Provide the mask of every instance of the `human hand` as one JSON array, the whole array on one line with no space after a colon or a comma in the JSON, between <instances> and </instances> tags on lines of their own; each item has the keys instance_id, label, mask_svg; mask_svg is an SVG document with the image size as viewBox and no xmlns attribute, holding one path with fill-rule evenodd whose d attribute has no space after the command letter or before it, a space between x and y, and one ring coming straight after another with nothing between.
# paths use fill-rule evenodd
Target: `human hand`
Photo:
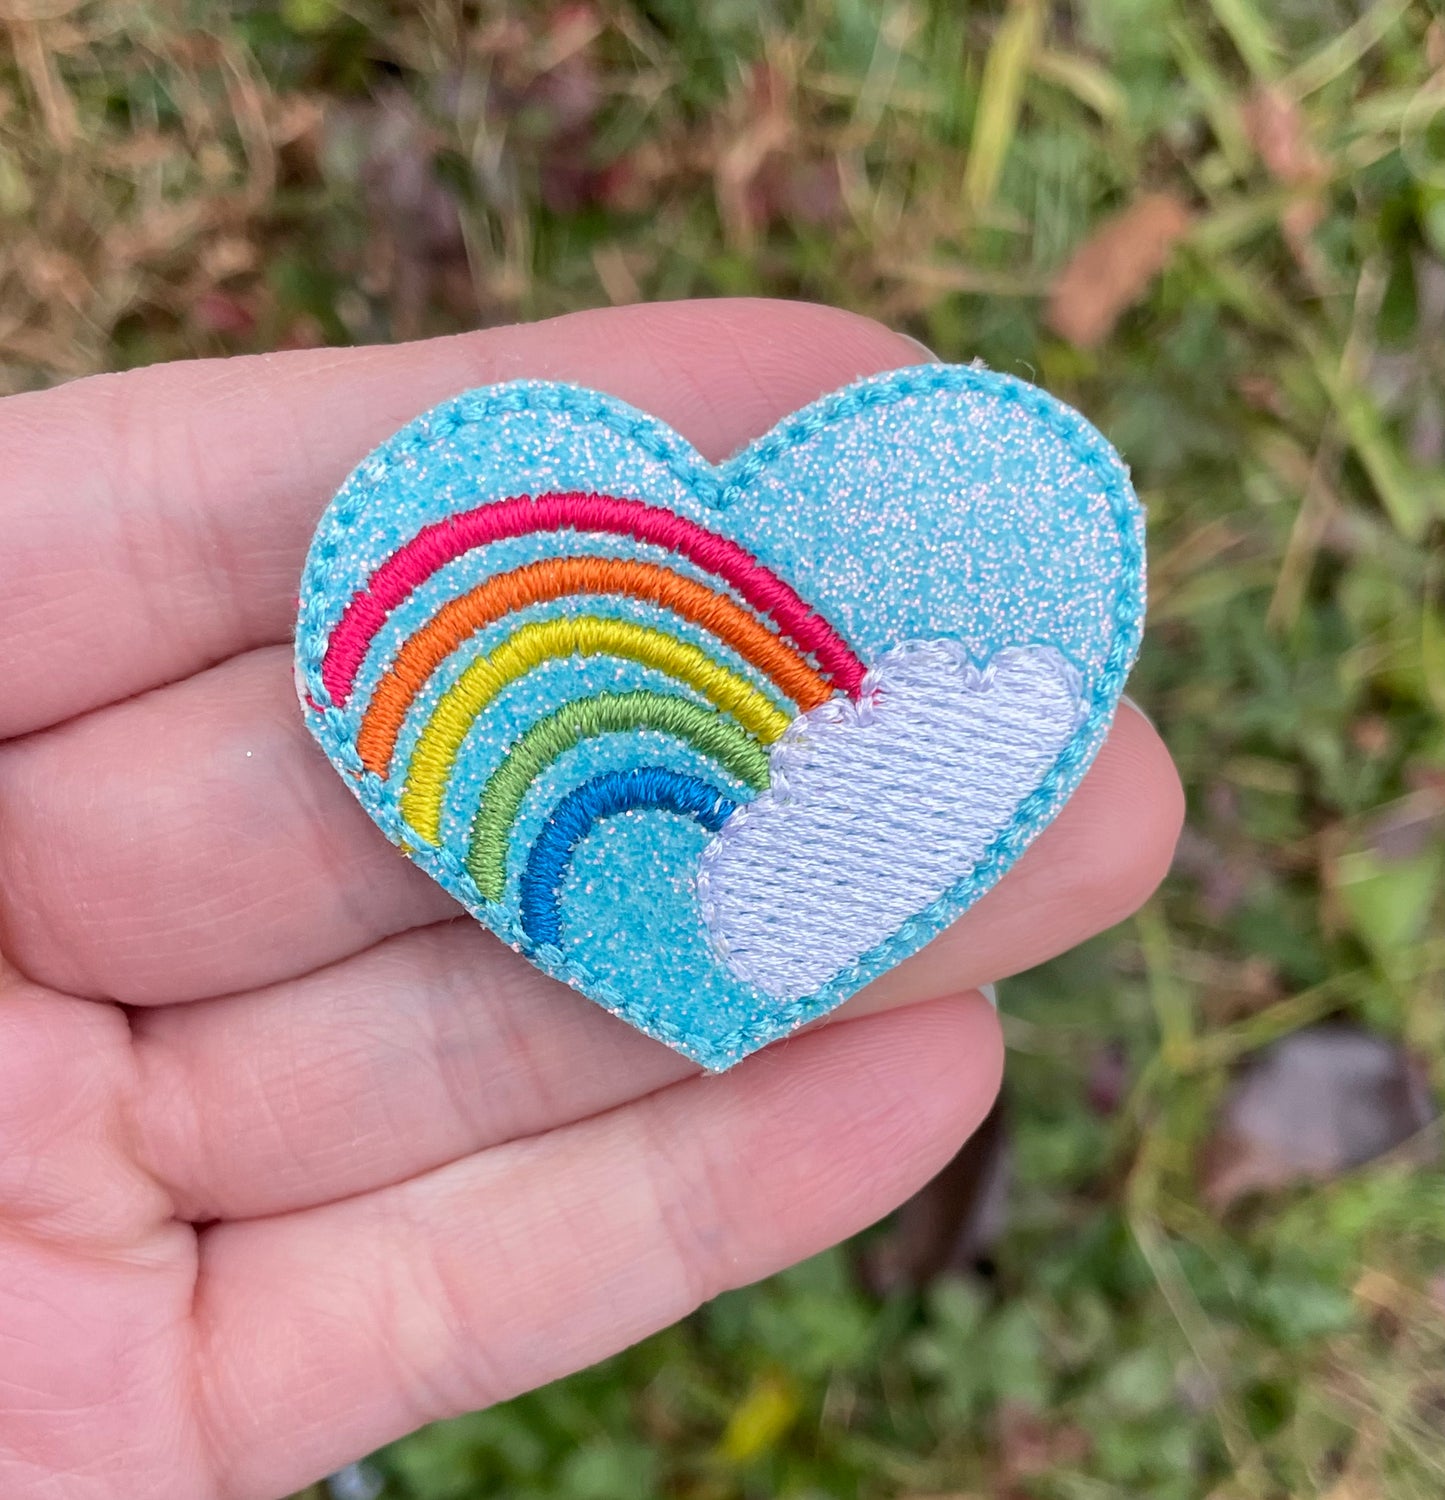
<instances>
[{"instance_id":1,"label":"human hand","mask_svg":"<svg viewBox=\"0 0 1445 1500\"><path fill-rule=\"evenodd\" d=\"M524 376L581 381L655 412L716 459L827 389L919 357L912 343L862 319L816 307L740 301L617 309L398 348L311 352L161 367L1 401L0 622L0 1011L0 1495L88 1500L270 1500L429 1420L487 1405L581 1367L681 1317L704 1300L819 1250L884 1214L942 1166L990 1107L1002 1062L997 1021L974 987L1035 964L1122 918L1146 897L1165 869L1182 816L1178 782L1158 735L1128 706L1068 807L1001 883L948 932L819 1026L713 1078L534 970L474 923L380 837L307 736L294 697L288 641L303 554L316 517L345 472L382 438L434 402L470 386Z\"/></svg>"}]
</instances>

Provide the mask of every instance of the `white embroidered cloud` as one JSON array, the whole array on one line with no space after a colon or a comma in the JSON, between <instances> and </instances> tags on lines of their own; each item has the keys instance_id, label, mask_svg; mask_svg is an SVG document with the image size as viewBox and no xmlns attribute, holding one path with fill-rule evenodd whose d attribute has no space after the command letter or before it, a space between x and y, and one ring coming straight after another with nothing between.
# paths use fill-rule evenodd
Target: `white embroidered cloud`
<instances>
[{"instance_id":1,"label":"white embroidered cloud","mask_svg":"<svg viewBox=\"0 0 1445 1500\"><path fill-rule=\"evenodd\" d=\"M795 721L771 750L772 787L733 815L703 853L698 876L698 893L713 946L731 972L777 999L796 999L811 993L886 938L967 875L1028 794L1037 787L1080 723L1079 677L1056 651L1038 646L1000 651L982 672L951 641L908 643L887 653L871 669L859 702L835 698Z\"/></svg>"}]
</instances>

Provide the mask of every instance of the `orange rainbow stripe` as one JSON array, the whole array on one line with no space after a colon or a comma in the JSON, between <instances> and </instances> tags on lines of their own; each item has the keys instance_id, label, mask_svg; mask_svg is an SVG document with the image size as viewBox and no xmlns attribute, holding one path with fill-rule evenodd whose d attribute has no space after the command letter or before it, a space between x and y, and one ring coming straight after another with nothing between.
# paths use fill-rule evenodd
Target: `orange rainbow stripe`
<instances>
[{"instance_id":1,"label":"orange rainbow stripe","mask_svg":"<svg viewBox=\"0 0 1445 1500\"><path fill-rule=\"evenodd\" d=\"M474 633L520 609L571 595L622 595L658 605L711 633L768 678L804 712L826 701L833 691L829 682L795 647L772 632L728 596L657 564L625 559L585 556L537 561L496 576L447 603L405 643L373 693L357 735L357 749L367 769L385 776L399 735L413 701L437 667Z\"/></svg>"}]
</instances>

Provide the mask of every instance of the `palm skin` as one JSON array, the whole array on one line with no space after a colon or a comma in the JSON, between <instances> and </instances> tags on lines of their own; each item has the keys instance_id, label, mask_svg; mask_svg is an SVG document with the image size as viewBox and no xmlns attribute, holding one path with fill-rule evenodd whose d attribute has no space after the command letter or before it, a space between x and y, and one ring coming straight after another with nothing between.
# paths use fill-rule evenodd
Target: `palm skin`
<instances>
[{"instance_id":1,"label":"palm skin","mask_svg":"<svg viewBox=\"0 0 1445 1500\"><path fill-rule=\"evenodd\" d=\"M997 1020L975 988L1053 955L1132 911L1163 875L1180 822L1180 790L1166 752L1145 719L1126 708L1079 793L1002 884L949 932L821 1025L714 1079L534 971L470 921L377 835L306 736L293 699L287 638L308 534L331 491L358 457L420 410L467 386L531 375L604 388L670 421L710 457L720 457L806 401L860 374L918 361L916 346L872 323L817 307L739 301L606 311L402 348L308 353L160 368L0 402L7 481L0 498L0 683L0 1445L0 1494L17 1499L271 1500L423 1422L505 1398L605 1356L728 1288L765 1275L876 1220L938 1170L989 1108L1002 1066Z\"/></svg>"}]
</instances>

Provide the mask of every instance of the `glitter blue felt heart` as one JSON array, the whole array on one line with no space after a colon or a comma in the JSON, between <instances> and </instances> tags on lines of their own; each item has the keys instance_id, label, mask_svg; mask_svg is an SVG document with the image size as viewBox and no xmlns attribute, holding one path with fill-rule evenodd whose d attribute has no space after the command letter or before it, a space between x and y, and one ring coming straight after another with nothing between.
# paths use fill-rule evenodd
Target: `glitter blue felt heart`
<instances>
[{"instance_id":1,"label":"glitter blue felt heart","mask_svg":"<svg viewBox=\"0 0 1445 1500\"><path fill-rule=\"evenodd\" d=\"M610 397L575 386L526 380L467 392L415 420L360 463L321 519L306 565L297 634L298 677L309 727L380 829L482 922L542 969L707 1067L719 1069L829 1009L925 943L996 883L1073 792L1102 742L1140 641L1144 597L1143 519L1118 456L1082 417L1038 389L979 367L928 365L868 378L809 405L721 466L710 465L667 425Z\"/></svg>"}]
</instances>

